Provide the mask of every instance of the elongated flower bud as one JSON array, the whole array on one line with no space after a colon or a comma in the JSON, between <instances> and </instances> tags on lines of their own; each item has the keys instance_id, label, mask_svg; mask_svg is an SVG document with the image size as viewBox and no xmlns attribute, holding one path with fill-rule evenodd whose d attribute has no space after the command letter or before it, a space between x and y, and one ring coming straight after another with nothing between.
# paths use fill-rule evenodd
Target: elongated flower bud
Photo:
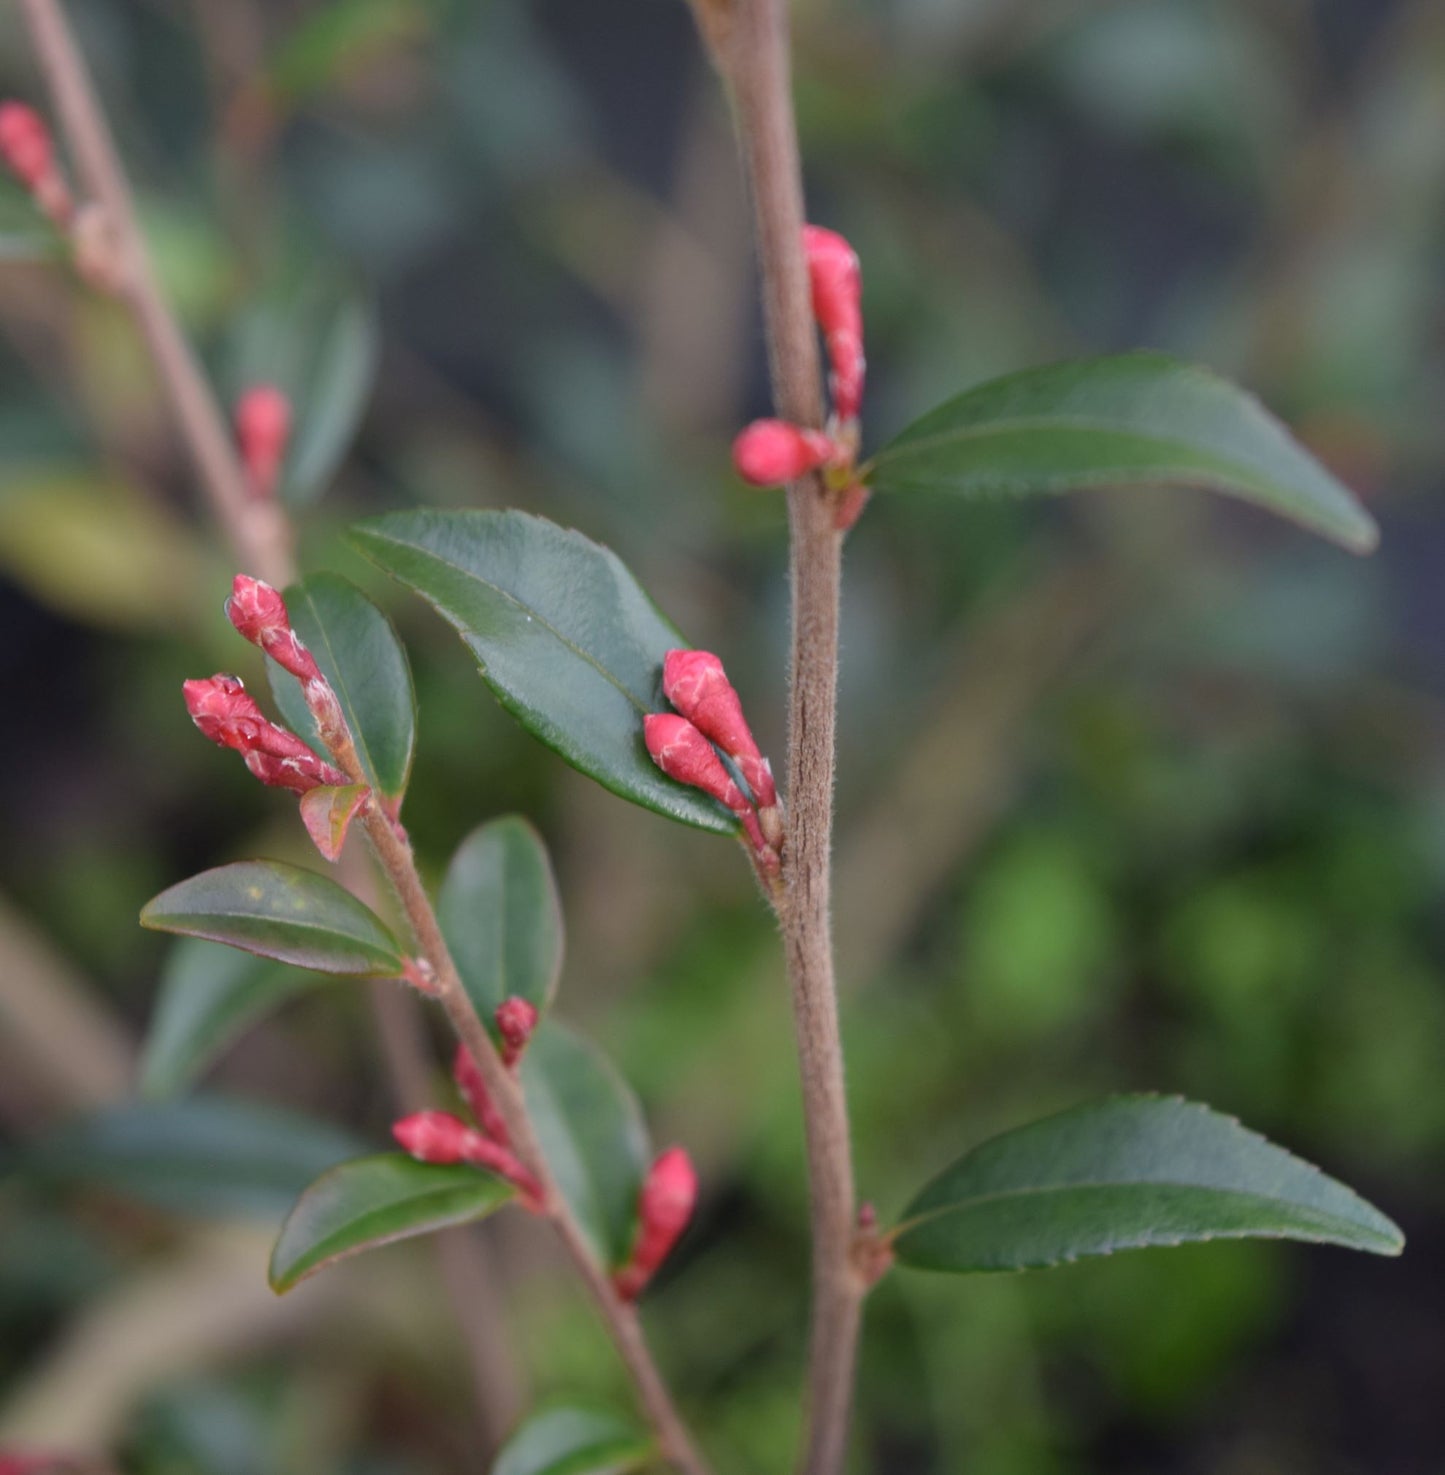
<instances>
[{"instance_id":1,"label":"elongated flower bud","mask_svg":"<svg viewBox=\"0 0 1445 1475\"><path fill-rule=\"evenodd\" d=\"M541 1186L536 1178L509 1149L475 1132L470 1132L465 1140L462 1159L473 1166L488 1170L514 1184L522 1193L525 1206L534 1209L539 1209L543 1198Z\"/></svg>"},{"instance_id":2,"label":"elongated flower bud","mask_svg":"<svg viewBox=\"0 0 1445 1475\"><path fill-rule=\"evenodd\" d=\"M410 1115L396 1122L392 1129L393 1136L406 1152L421 1162L447 1165L463 1161L468 1138L478 1135L458 1117L442 1111L428 1110Z\"/></svg>"},{"instance_id":3,"label":"elongated flower bud","mask_svg":"<svg viewBox=\"0 0 1445 1475\"><path fill-rule=\"evenodd\" d=\"M744 715L740 697L728 679L719 657L709 652L697 650L670 650L664 658L663 691L669 702L700 731L734 760L760 808L770 808L776 805L776 788L768 762L763 758Z\"/></svg>"},{"instance_id":4,"label":"elongated flower bud","mask_svg":"<svg viewBox=\"0 0 1445 1475\"><path fill-rule=\"evenodd\" d=\"M260 648L286 670L304 683L324 679L313 657L292 629L287 609L282 595L267 583L239 573L234 579L232 593L225 606L227 617L243 637Z\"/></svg>"},{"instance_id":5,"label":"elongated flower bud","mask_svg":"<svg viewBox=\"0 0 1445 1475\"><path fill-rule=\"evenodd\" d=\"M237 443L253 496L264 500L274 495L290 436L292 420L291 404L284 393L273 385L261 384L248 389L237 402L233 413Z\"/></svg>"},{"instance_id":6,"label":"elongated flower bud","mask_svg":"<svg viewBox=\"0 0 1445 1475\"><path fill-rule=\"evenodd\" d=\"M740 432L733 442L733 457L735 468L744 481L759 487L771 487L790 482L824 465L833 458L838 448L826 434L776 419L763 419L752 422Z\"/></svg>"},{"instance_id":7,"label":"elongated flower bud","mask_svg":"<svg viewBox=\"0 0 1445 1475\"><path fill-rule=\"evenodd\" d=\"M707 738L686 718L672 714L648 714L644 719L644 739L649 752L657 766L671 778L707 793L738 815L756 850L760 852L769 849L763 837L754 809L724 766Z\"/></svg>"},{"instance_id":8,"label":"elongated flower bud","mask_svg":"<svg viewBox=\"0 0 1445 1475\"><path fill-rule=\"evenodd\" d=\"M235 676L219 674L209 678L190 680L182 684L187 707L198 729L213 742L241 753L250 772L265 784L304 794L321 785L345 786L348 782L346 775L319 756L297 736L269 721Z\"/></svg>"},{"instance_id":9,"label":"elongated flower bud","mask_svg":"<svg viewBox=\"0 0 1445 1475\"><path fill-rule=\"evenodd\" d=\"M856 252L842 235L822 227L807 224L803 229L803 241L808 266L814 315L822 332L831 368L830 384L835 410L840 420L855 420L861 407L866 368L861 307L861 271Z\"/></svg>"},{"instance_id":10,"label":"elongated flower bud","mask_svg":"<svg viewBox=\"0 0 1445 1475\"><path fill-rule=\"evenodd\" d=\"M480 1069L466 1046L458 1044L453 1060L453 1078L472 1115L484 1134L504 1146L510 1145L510 1136L504 1119L493 1103Z\"/></svg>"},{"instance_id":11,"label":"elongated flower bud","mask_svg":"<svg viewBox=\"0 0 1445 1475\"><path fill-rule=\"evenodd\" d=\"M516 995L504 1000L496 1009L494 1019L502 1040L502 1059L509 1070L519 1063L539 1020L538 1009L529 1001Z\"/></svg>"},{"instance_id":12,"label":"elongated flower bud","mask_svg":"<svg viewBox=\"0 0 1445 1475\"><path fill-rule=\"evenodd\" d=\"M639 1195L639 1222L632 1253L627 1263L614 1274L614 1284L620 1296L627 1301L635 1300L671 1252L692 1218L696 1203L698 1188L696 1173L686 1151L676 1147L662 1153L652 1166Z\"/></svg>"},{"instance_id":13,"label":"elongated flower bud","mask_svg":"<svg viewBox=\"0 0 1445 1475\"><path fill-rule=\"evenodd\" d=\"M38 112L26 104L15 101L8 101L0 105L0 160L27 190L34 191L52 170L54 162L53 146L48 126Z\"/></svg>"}]
</instances>

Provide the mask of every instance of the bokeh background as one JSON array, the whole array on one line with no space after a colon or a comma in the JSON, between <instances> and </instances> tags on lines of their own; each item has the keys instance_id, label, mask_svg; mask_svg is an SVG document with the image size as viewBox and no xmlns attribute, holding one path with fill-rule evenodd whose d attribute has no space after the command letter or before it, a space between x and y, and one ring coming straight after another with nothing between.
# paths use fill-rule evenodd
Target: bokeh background
<instances>
[{"instance_id":1,"label":"bokeh background","mask_svg":"<svg viewBox=\"0 0 1445 1475\"><path fill-rule=\"evenodd\" d=\"M872 444L952 391L1032 361L1146 344L1205 361L1258 389L1365 498L1384 527L1380 553L1359 561L1250 511L1188 495L1102 495L1046 506L903 499L874 505L848 546L837 929L860 1177L886 1219L929 1174L990 1133L1111 1088L1170 1090L1210 1101L1351 1181L1403 1224L1411 1244L1400 1262L1266 1243L1141 1253L1026 1277L890 1277L869 1304L855 1469L898 1475L1436 1475L1445 1468L1445 932L1445 516L1445 8L1430 0L808 0L796 5L798 92L812 216L851 235L866 265ZM432 874L476 822L517 809L541 825L559 870L570 935L560 1011L607 1047L642 1092L657 1138L690 1146L706 1185L699 1221L647 1307L663 1359L723 1471L785 1469L795 1432L806 1297L806 1217L789 1015L773 930L733 852L595 790L509 724L441 622L367 572L339 536L358 513L414 504L524 505L613 545L694 641L723 653L768 748L781 752L786 600L781 502L731 479L728 436L768 404L747 227L725 110L680 0L78 0L70 6L122 140L165 280L226 396L255 376L291 386L318 442L323 492L301 508L306 567L341 569L378 593L407 637L421 693L420 755L407 818ZM196 736L178 699L183 677L250 665L218 612L230 571L128 321L81 289L14 191L0 196L0 1148L0 1443L95 1452L133 1475L416 1475L482 1469L499 1421L549 1396L625 1400L612 1357L566 1272L515 1222L487 1226L482 1355L504 1359L479 1417L467 1349L427 1243L377 1252L277 1303L264 1288L265 1250L287 1202L318 1165L385 1141L390 1118L365 985L324 989L252 1030L191 1095L135 1115L135 1062L169 949L135 922L144 899L189 872L246 853L307 859L293 809ZM41 97L15 6L0 13L0 93Z\"/></svg>"}]
</instances>

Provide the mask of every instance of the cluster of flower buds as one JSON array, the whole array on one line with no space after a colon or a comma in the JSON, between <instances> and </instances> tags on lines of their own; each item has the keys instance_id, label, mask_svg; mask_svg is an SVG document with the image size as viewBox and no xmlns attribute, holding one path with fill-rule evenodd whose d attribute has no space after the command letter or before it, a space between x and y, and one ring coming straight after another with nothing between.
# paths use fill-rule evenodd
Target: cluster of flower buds
<instances>
[{"instance_id":1,"label":"cluster of flower buds","mask_svg":"<svg viewBox=\"0 0 1445 1475\"><path fill-rule=\"evenodd\" d=\"M779 871L783 829L775 782L768 761L762 756L743 713L741 701L716 654L696 650L673 650L665 654L662 691L676 712L651 714L644 718L644 736L650 755L664 773L680 782L703 790L740 817L760 867L771 875ZM746 794L719 757L719 749L733 763L748 789Z\"/></svg>"},{"instance_id":2,"label":"cluster of flower buds","mask_svg":"<svg viewBox=\"0 0 1445 1475\"><path fill-rule=\"evenodd\" d=\"M0 104L0 161L31 195L39 209L61 230L68 230L74 215L74 202L57 160L50 132L43 118L31 107L15 100Z\"/></svg>"},{"instance_id":3,"label":"cluster of flower buds","mask_svg":"<svg viewBox=\"0 0 1445 1475\"><path fill-rule=\"evenodd\" d=\"M843 532L852 526L868 501L869 491L856 477L856 459L859 441L858 418L861 408L866 369L861 308L861 273L857 255L844 237L821 226L804 226L803 245L808 270L813 313L821 331L830 366L829 384L834 408L826 432L775 419L755 420L736 437L733 448L734 465L742 479L756 486L773 488L819 470L835 498L834 523Z\"/></svg>"},{"instance_id":4,"label":"cluster of flower buds","mask_svg":"<svg viewBox=\"0 0 1445 1475\"><path fill-rule=\"evenodd\" d=\"M637 1231L629 1259L613 1274L613 1284L619 1296L630 1303L638 1298L672 1250L692 1219L698 1192L696 1172L686 1152L675 1146L661 1154L653 1164L639 1194Z\"/></svg>"},{"instance_id":5,"label":"cluster of flower buds","mask_svg":"<svg viewBox=\"0 0 1445 1475\"><path fill-rule=\"evenodd\" d=\"M263 783L304 795L320 786L343 786L348 783L347 776L320 756L294 734L267 719L255 701L245 691L240 678L219 673L209 678L188 680L182 685L187 708L198 729L211 741L241 753L250 772Z\"/></svg>"},{"instance_id":6,"label":"cluster of flower buds","mask_svg":"<svg viewBox=\"0 0 1445 1475\"><path fill-rule=\"evenodd\" d=\"M401 1147L422 1162L451 1164L464 1162L493 1172L517 1186L527 1207L539 1210L544 1195L535 1177L514 1154L507 1124L488 1091L481 1069L464 1043L458 1045L453 1062L453 1079L475 1122L474 1127L449 1112L433 1111L420 1112L395 1123L393 1133ZM538 1023L538 1011L529 1001L512 996L499 1005L493 1017L502 1040L502 1059L508 1069L515 1069Z\"/></svg>"},{"instance_id":7,"label":"cluster of flower buds","mask_svg":"<svg viewBox=\"0 0 1445 1475\"><path fill-rule=\"evenodd\" d=\"M275 495L292 428L292 413L290 401L284 393L273 385L262 384L251 387L237 400L233 414L235 436L250 493L256 500L268 500Z\"/></svg>"}]
</instances>

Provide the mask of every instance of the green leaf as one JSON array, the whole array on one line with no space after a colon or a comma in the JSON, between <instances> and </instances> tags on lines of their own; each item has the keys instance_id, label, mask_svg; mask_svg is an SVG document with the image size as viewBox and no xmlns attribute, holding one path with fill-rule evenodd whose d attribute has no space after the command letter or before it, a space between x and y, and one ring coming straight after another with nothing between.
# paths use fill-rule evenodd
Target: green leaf
<instances>
[{"instance_id":1,"label":"green leaf","mask_svg":"<svg viewBox=\"0 0 1445 1475\"><path fill-rule=\"evenodd\" d=\"M297 506L312 502L325 490L345 456L363 418L376 373L379 339L370 298L337 262L320 261L309 251L303 260L291 264L253 300L233 331L224 378L233 399L253 384L270 383L285 392L293 407L293 429L281 477L284 500Z\"/></svg>"},{"instance_id":2,"label":"green leaf","mask_svg":"<svg viewBox=\"0 0 1445 1475\"><path fill-rule=\"evenodd\" d=\"M519 511L413 511L367 520L352 531L353 542L368 558L423 596L457 629L499 700L534 736L614 793L669 817L719 833L734 833L738 821L717 802L664 776L649 759L643 740L642 717L663 707L659 686L665 652L684 643L615 555L576 532Z\"/></svg>"},{"instance_id":3,"label":"green leaf","mask_svg":"<svg viewBox=\"0 0 1445 1475\"><path fill-rule=\"evenodd\" d=\"M69 1124L30 1152L25 1164L40 1177L72 1186L104 1189L170 1212L209 1217L278 1218L313 1177L359 1150L359 1143L347 1133L291 1112L226 1098L197 1096L176 1102L126 1104Z\"/></svg>"},{"instance_id":4,"label":"green leaf","mask_svg":"<svg viewBox=\"0 0 1445 1475\"><path fill-rule=\"evenodd\" d=\"M1121 1096L1076 1108L995 1138L968 1153L927 1187L907 1209L894 1241L899 1262L920 1268L960 1272L1042 1267L1117 1250L1222 1238L1267 1237L1330 1243L1389 1256L1400 1253L1404 1242L1399 1228L1349 1189L1226 1116L1180 1098Z\"/></svg>"},{"instance_id":5,"label":"green leaf","mask_svg":"<svg viewBox=\"0 0 1445 1475\"><path fill-rule=\"evenodd\" d=\"M418 0L333 0L308 12L286 38L267 68L266 80L273 95L293 105L331 87L354 71L378 60L398 44L420 38L427 31L427 7Z\"/></svg>"},{"instance_id":6,"label":"green leaf","mask_svg":"<svg viewBox=\"0 0 1445 1475\"><path fill-rule=\"evenodd\" d=\"M651 1159L648 1135L636 1097L612 1065L591 1045L553 1020L540 1029L529 1045L520 1070L524 1095L546 1158L559 1187L603 1263L612 1267L625 1262L635 1234L638 1196Z\"/></svg>"},{"instance_id":7,"label":"green leaf","mask_svg":"<svg viewBox=\"0 0 1445 1475\"><path fill-rule=\"evenodd\" d=\"M542 838L525 819L510 815L480 826L465 840L453 858L438 897L437 912L444 935L472 1002L489 1027L497 1006L507 997L523 997L544 1013L555 994L563 957L563 922L556 885Z\"/></svg>"},{"instance_id":8,"label":"green leaf","mask_svg":"<svg viewBox=\"0 0 1445 1475\"><path fill-rule=\"evenodd\" d=\"M642 1468L657 1455L654 1441L634 1424L606 1411L560 1407L537 1414L525 1421L502 1448L492 1466L491 1475L622 1475Z\"/></svg>"},{"instance_id":9,"label":"green leaf","mask_svg":"<svg viewBox=\"0 0 1445 1475\"><path fill-rule=\"evenodd\" d=\"M1232 495L1290 518L1356 553L1372 550L1378 539L1374 522L1349 491L1300 446L1258 400L1209 371L1154 353L1140 353L1056 364L1011 375L968 390L914 422L877 455L866 475L871 485L882 491L945 490L971 496L990 493L1033 495L1102 486L1192 486Z\"/></svg>"},{"instance_id":10,"label":"green leaf","mask_svg":"<svg viewBox=\"0 0 1445 1475\"><path fill-rule=\"evenodd\" d=\"M389 619L358 587L339 575L319 572L285 590L287 608L296 631L336 691L368 779L379 795L399 800L408 782L414 749L416 718L414 689L407 655ZM298 682L268 659L267 666L273 693L287 724L316 750L324 752Z\"/></svg>"},{"instance_id":11,"label":"green leaf","mask_svg":"<svg viewBox=\"0 0 1445 1475\"><path fill-rule=\"evenodd\" d=\"M402 973L402 950L384 925L364 904L327 877L278 861L238 862L203 872L164 891L143 908L140 921L147 928L203 938L320 972L385 977Z\"/></svg>"},{"instance_id":12,"label":"green leaf","mask_svg":"<svg viewBox=\"0 0 1445 1475\"><path fill-rule=\"evenodd\" d=\"M174 946L167 959L140 1066L140 1090L148 1097L161 1100L185 1091L221 1053L255 1022L292 998L315 989L327 980L325 975L289 967L199 939L184 938Z\"/></svg>"},{"instance_id":13,"label":"green leaf","mask_svg":"<svg viewBox=\"0 0 1445 1475\"><path fill-rule=\"evenodd\" d=\"M481 1219L505 1204L516 1193L511 1185L489 1173L466 1165L425 1164L397 1152L362 1158L337 1165L306 1188L289 1215L273 1249L269 1273L271 1287L280 1294L341 1258L378 1246Z\"/></svg>"}]
</instances>

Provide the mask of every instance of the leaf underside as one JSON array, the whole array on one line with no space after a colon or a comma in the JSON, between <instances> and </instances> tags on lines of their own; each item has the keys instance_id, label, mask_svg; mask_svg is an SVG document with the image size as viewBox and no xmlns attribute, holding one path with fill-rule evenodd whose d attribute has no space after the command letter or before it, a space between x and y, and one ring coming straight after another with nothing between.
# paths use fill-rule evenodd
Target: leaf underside
<instances>
[{"instance_id":1,"label":"leaf underside","mask_svg":"<svg viewBox=\"0 0 1445 1475\"><path fill-rule=\"evenodd\" d=\"M929 1185L906 1210L894 1242L899 1262L919 1268L958 1271L1006 1270L1044 1267L1124 1249L1237 1237L1272 1237L1334 1244L1387 1256L1400 1253L1404 1241L1396 1225L1345 1186L1211 1108L1174 1097L1122 1096L1079 1107L997 1137L968 1153Z\"/></svg>"},{"instance_id":2,"label":"leaf underside","mask_svg":"<svg viewBox=\"0 0 1445 1475\"><path fill-rule=\"evenodd\" d=\"M1376 525L1350 491L1309 454L1255 398L1210 371L1149 351L1028 369L963 392L907 427L873 459L868 480L880 491L945 490L964 495L1039 495L1093 487L1190 486L1227 494L1273 511L1357 553L1369 552L1378 540Z\"/></svg>"}]
</instances>

